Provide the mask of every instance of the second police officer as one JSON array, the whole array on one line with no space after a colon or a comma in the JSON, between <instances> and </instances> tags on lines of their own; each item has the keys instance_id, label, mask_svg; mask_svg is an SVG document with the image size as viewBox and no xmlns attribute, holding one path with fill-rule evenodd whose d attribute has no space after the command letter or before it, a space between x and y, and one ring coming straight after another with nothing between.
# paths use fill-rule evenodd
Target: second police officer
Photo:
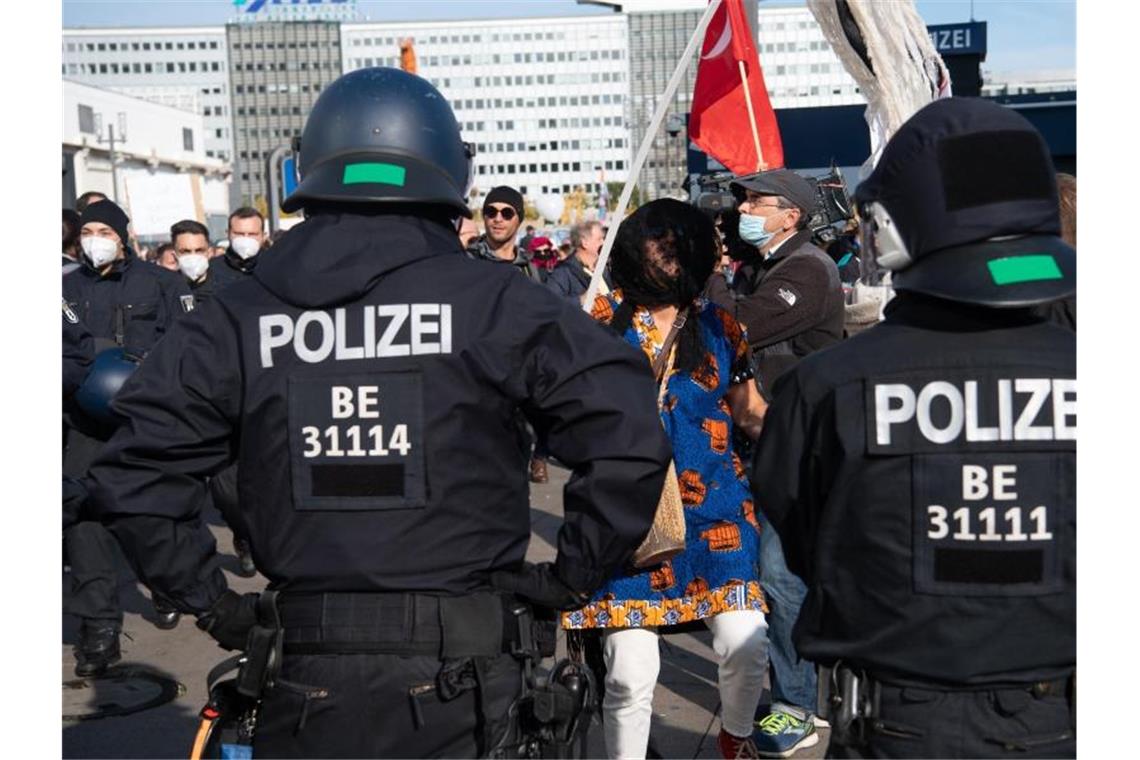
<instances>
[{"instance_id":1,"label":"second police officer","mask_svg":"<svg viewBox=\"0 0 1140 760\"><path fill-rule=\"evenodd\" d=\"M516 633L504 611L517 604L504 588L549 607L575 607L629 558L650 527L671 452L653 404L653 380L639 354L600 330L585 315L509 269L467 259L457 243L455 220L469 212L464 202L472 155L443 96L425 80L397 70L373 68L346 74L324 90L309 116L300 145L301 185L284 206L306 214L248 280L233 284L175 326L117 398L117 407L134 422L112 439L89 479L92 499L146 584L160 590L227 648L244 648L249 631L279 616L284 655L274 687L263 694L252 746L257 757L474 756L492 751L520 689L522 666L509 652ZM536 566L523 563L530 531L525 451L518 446L513 421L519 410L549 432L550 450L571 467L556 561ZM258 567L269 580L269 594L238 596L209 564L215 549L199 515L207 477L238 460L240 503Z\"/></svg>"},{"instance_id":2,"label":"second police officer","mask_svg":"<svg viewBox=\"0 0 1140 760\"><path fill-rule=\"evenodd\" d=\"M777 383L752 473L757 502L778 529L790 567L809 587L795 631L796 646L804 657L829 667L833 756L918 757L1075 756L1076 411L1075 333L1044 321L1034 308L1075 291L1075 251L1060 239L1057 191L1047 145L1028 121L1008 108L979 99L949 98L927 105L900 128L887 145L874 171L856 190L868 254L894 273L895 296L882 323L837 346L808 357Z\"/></svg>"}]
</instances>

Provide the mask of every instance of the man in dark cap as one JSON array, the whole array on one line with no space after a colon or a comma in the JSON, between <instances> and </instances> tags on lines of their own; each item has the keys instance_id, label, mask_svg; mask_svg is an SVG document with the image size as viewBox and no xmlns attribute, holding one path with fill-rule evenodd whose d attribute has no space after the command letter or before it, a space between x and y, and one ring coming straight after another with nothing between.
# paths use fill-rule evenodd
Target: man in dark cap
<instances>
[{"instance_id":1,"label":"man in dark cap","mask_svg":"<svg viewBox=\"0 0 1140 760\"><path fill-rule=\"evenodd\" d=\"M729 286L722 272L713 273L708 289L709 298L730 311L747 328L749 341L757 361L757 376L766 395L778 377L809 353L842 340L843 324L843 294L837 268L828 255L810 243L812 232L806 226L816 206L816 194L808 181L791 171L782 169L741 177L730 186L738 201L740 238L756 253L745 260Z\"/></svg>"},{"instance_id":2,"label":"man in dark cap","mask_svg":"<svg viewBox=\"0 0 1140 760\"><path fill-rule=\"evenodd\" d=\"M105 199L87 204L80 219L81 266L62 278L64 306L92 333L98 350L117 346L141 361L179 315L193 309L193 299L182 275L140 262L129 245L128 217L114 202ZM71 567L67 610L81 619L80 639L76 648L76 674L82 676L98 675L120 658L119 639L122 623L122 612L117 593L118 550L112 537L99 522L82 520L67 528L64 536ZM69 401L64 404L65 432L64 476L81 479L112 431L88 418ZM158 619L159 626L174 627L179 613L168 606Z\"/></svg>"},{"instance_id":3,"label":"man in dark cap","mask_svg":"<svg viewBox=\"0 0 1140 760\"><path fill-rule=\"evenodd\" d=\"M737 256L742 251L746 257L729 285L721 269L712 275L707 291L709 298L730 311L745 326L756 364L756 377L766 398L776 380L806 355L842 340L844 323L844 296L837 266L829 256L811 243L812 231L806 227L817 202L812 184L792 171L782 169L741 177L730 185L739 203L739 237L744 244L733 249ZM814 666L799 657L790 637L806 591L802 582L788 571L776 532L765 529L761 545L761 579L772 609L769 618L770 660L773 699L771 712L761 720L756 739L759 750L779 757L816 744L815 721L817 685Z\"/></svg>"},{"instance_id":4,"label":"man in dark cap","mask_svg":"<svg viewBox=\"0 0 1140 760\"><path fill-rule=\"evenodd\" d=\"M484 199L483 214L485 233L472 242L466 249L468 256L478 259L511 264L533 281L542 284L542 278L537 268L532 264L523 247L519 246L516 240L518 231L524 216L524 199L516 189L506 186L497 186L490 191Z\"/></svg>"},{"instance_id":5,"label":"man in dark cap","mask_svg":"<svg viewBox=\"0 0 1140 760\"><path fill-rule=\"evenodd\" d=\"M1075 757L1076 524L1075 479L1076 418L1075 333L1048 321L1037 307L1075 292L1075 251L1061 239L1056 186L1048 148L1034 127L1014 111L975 97L934 101L915 114L888 142L873 173L855 191L869 261L892 271L896 297L886 305L884 322L801 362L776 385L751 475L756 503L779 531L790 567L810 588L796 626L795 643L804 657L829 669L833 757Z\"/></svg>"}]
</instances>

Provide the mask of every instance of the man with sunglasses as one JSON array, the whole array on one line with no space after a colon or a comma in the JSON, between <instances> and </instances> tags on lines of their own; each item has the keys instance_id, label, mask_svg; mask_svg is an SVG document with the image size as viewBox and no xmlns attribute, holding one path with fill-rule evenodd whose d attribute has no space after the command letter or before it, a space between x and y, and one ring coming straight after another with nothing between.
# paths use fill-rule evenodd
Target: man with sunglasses
<instances>
[{"instance_id":1,"label":"man with sunglasses","mask_svg":"<svg viewBox=\"0 0 1140 760\"><path fill-rule=\"evenodd\" d=\"M467 253L472 258L513 265L534 282L542 284L542 277L516 239L524 214L524 203L522 195L516 189L506 186L497 186L488 193L484 201L483 214L485 233L468 246Z\"/></svg>"}]
</instances>

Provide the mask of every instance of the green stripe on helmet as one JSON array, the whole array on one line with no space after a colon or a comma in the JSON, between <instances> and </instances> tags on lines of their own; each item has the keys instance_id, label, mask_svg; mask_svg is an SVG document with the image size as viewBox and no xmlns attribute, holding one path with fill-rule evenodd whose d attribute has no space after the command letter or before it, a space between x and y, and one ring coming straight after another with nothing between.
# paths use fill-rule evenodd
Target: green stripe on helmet
<instances>
[{"instance_id":1,"label":"green stripe on helmet","mask_svg":"<svg viewBox=\"0 0 1140 760\"><path fill-rule=\"evenodd\" d=\"M387 163L354 163L345 166L342 181L343 185L362 184L387 184L401 187L405 185L406 173L405 167Z\"/></svg>"},{"instance_id":2,"label":"green stripe on helmet","mask_svg":"<svg viewBox=\"0 0 1140 760\"><path fill-rule=\"evenodd\" d=\"M1063 279L1063 275L1053 256L1048 254L1033 254L1029 255L1014 256L990 260L987 264L994 283L999 286L1038 281Z\"/></svg>"}]
</instances>

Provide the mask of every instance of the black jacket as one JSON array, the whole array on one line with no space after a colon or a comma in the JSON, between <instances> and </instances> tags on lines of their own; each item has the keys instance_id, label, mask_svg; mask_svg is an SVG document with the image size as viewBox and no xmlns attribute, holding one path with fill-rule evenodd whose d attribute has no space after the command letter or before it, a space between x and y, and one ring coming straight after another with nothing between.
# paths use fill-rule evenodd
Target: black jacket
<instances>
[{"instance_id":1,"label":"black jacket","mask_svg":"<svg viewBox=\"0 0 1140 760\"><path fill-rule=\"evenodd\" d=\"M63 395L65 399L75 393L86 378L95 355L94 342L90 333L80 322L78 316L65 300L62 307L62 365Z\"/></svg>"},{"instance_id":2,"label":"black jacket","mask_svg":"<svg viewBox=\"0 0 1140 760\"><path fill-rule=\"evenodd\" d=\"M216 291L228 285L245 279L252 274L264 250L252 258L244 260L233 251L231 247L226 250L224 254L210 259L208 271L208 279L213 281L213 290Z\"/></svg>"},{"instance_id":3,"label":"black jacket","mask_svg":"<svg viewBox=\"0 0 1140 760\"><path fill-rule=\"evenodd\" d=\"M885 322L802 361L776 385L751 474L756 503L772 521L782 541L789 568L804 579L808 589L793 636L798 652L807 659L827 664L839 660L884 676L953 685L1020 683L1063 677L1075 664L1076 518L1075 485L1075 334L1025 310L981 309L900 293L887 305Z\"/></svg>"},{"instance_id":4,"label":"black jacket","mask_svg":"<svg viewBox=\"0 0 1140 760\"><path fill-rule=\"evenodd\" d=\"M575 471L565 489L565 524L558 536L557 574L576 590L591 591L626 563L652 522L671 451L657 415L653 380L641 355L583 314L505 267L464 258L453 230L414 216L317 215L294 228L248 280L230 286L180 322L122 389L116 405L131 421L108 444L90 473L93 502L133 558L143 580L190 612L204 610L225 588L221 572L206 570L214 545L198 521L207 477L238 460L240 499L255 561L274 587L286 591L407 591L460 594L488 587L490 571L520 566L531 535L526 452L516 441L514 421L520 410L547 435L550 451Z\"/></svg>"},{"instance_id":5,"label":"black jacket","mask_svg":"<svg viewBox=\"0 0 1140 760\"><path fill-rule=\"evenodd\" d=\"M470 243L465 252L469 258L487 261L499 264L510 264L534 283L543 284L543 279L538 269L532 262L522 247L515 245L515 258L510 261L497 257L487 241L485 235L481 235Z\"/></svg>"},{"instance_id":6,"label":"black jacket","mask_svg":"<svg viewBox=\"0 0 1140 760\"><path fill-rule=\"evenodd\" d=\"M124 258L114 262L106 275L101 275L84 260L84 264L62 278L63 296L80 320L95 338L112 340L133 355L142 359L169 329L178 316L194 309L193 299L184 276L141 261L128 249Z\"/></svg>"},{"instance_id":7,"label":"black jacket","mask_svg":"<svg viewBox=\"0 0 1140 760\"><path fill-rule=\"evenodd\" d=\"M730 288L722 272L716 271L710 279L706 293L711 300L729 311L745 326L757 365L757 373L766 392L770 392L776 380L804 357L815 351L838 342L843 338L844 316L844 298L837 268L833 260L811 243L811 230L802 230L786 240L770 258L744 264L737 273Z\"/></svg>"},{"instance_id":8,"label":"black jacket","mask_svg":"<svg viewBox=\"0 0 1140 760\"><path fill-rule=\"evenodd\" d=\"M548 277L545 283L547 287L563 297L577 303L588 289L591 278L575 253L557 265ZM612 289L612 284L608 269L603 275L604 282Z\"/></svg>"}]
</instances>

